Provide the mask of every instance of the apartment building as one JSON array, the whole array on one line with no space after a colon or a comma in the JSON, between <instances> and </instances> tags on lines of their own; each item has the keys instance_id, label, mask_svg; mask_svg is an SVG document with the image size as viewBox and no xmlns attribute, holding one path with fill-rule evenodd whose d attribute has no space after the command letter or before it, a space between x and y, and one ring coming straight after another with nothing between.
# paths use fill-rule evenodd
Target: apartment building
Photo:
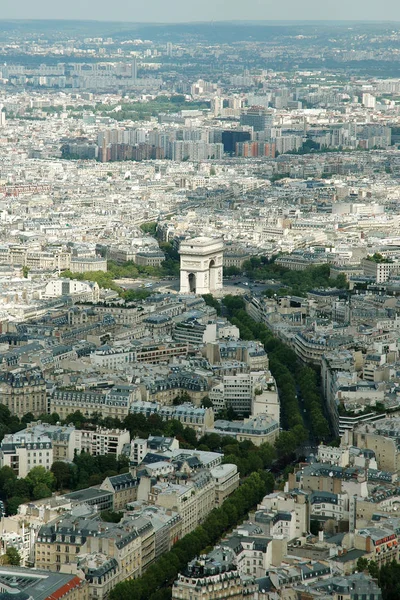
<instances>
[{"instance_id":1,"label":"apartment building","mask_svg":"<svg viewBox=\"0 0 400 600\"><path fill-rule=\"evenodd\" d=\"M129 521L124 521L118 524L112 524L101 521L98 515L89 509L83 517L82 506L77 514L74 509L68 514L46 524L39 528L35 550L35 567L51 571L60 571L68 569L72 572L77 572L78 568L79 555L96 552L116 559L122 580L139 576L142 571L142 536L147 540L151 524L141 524L138 528Z\"/></svg>"},{"instance_id":2,"label":"apartment building","mask_svg":"<svg viewBox=\"0 0 400 600\"><path fill-rule=\"evenodd\" d=\"M399 542L397 534L391 529L377 526L378 527L369 527L357 530L354 536L354 548L363 550L369 555L368 558L376 562L379 568L385 564L389 564L393 561L399 562ZM347 533L343 541L344 545L349 535Z\"/></svg>"},{"instance_id":3,"label":"apartment building","mask_svg":"<svg viewBox=\"0 0 400 600\"><path fill-rule=\"evenodd\" d=\"M181 395L184 391L189 395L193 404L199 406L202 400L208 393L209 387L207 378L189 369L179 369L177 368L163 377L154 377L143 378L143 383L141 383L142 399L147 401L156 402L167 405L171 405L175 397Z\"/></svg>"},{"instance_id":4,"label":"apartment building","mask_svg":"<svg viewBox=\"0 0 400 600\"><path fill-rule=\"evenodd\" d=\"M307 494L300 491L296 491L286 493L282 492L278 492L270 494L264 497L257 509L255 513L251 515L252 521L261 527L266 534L272 536L276 533L288 540L303 536L309 531L310 515L310 506Z\"/></svg>"},{"instance_id":5,"label":"apartment building","mask_svg":"<svg viewBox=\"0 0 400 600\"><path fill-rule=\"evenodd\" d=\"M50 252L39 248L30 250L27 246L9 244L1 247L0 252L0 264L6 265L23 266L27 266L30 268L39 270L70 269L71 253L61 250L54 252Z\"/></svg>"},{"instance_id":6,"label":"apartment building","mask_svg":"<svg viewBox=\"0 0 400 600\"><path fill-rule=\"evenodd\" d=\"M95 431L85 430L81 430L81 446L82 450L95 456L111 454L117 456L121 455L125 445L130 443L130 435L128 430L110 429L98 426Z\"/></svg>"},{"instance_id":7,"label":"apartment building","mask_svg":"<svg viewBox=\"0 0 400 600\"><path fill-rule=\"evenodd\" d=\"M264 382L266 371L257 371L248 373L239 373L232 375L224 375L221 382L213 387L209 392L209 396L217 411L230 407L238 414L242 415L251 414L254 401L257 394L263 393ZM268 394L265 398L267 401Z\"/></svg>"},{"instance_id":8,"label":"apartment building","mask_svg":"<svg viewBox=\"0 0 400 600\"><path fill-rule=\"evenodd\" d=\"M74 301L87 302L98 302L100 298L100 289L97 283L98 282L72 280L65 278L57 278L59 279L50 280L46 285L43 298L55 298L61 296L70 295L74 297Z\"/></svg>"},{"instance_id":9,"label":"apartment building","mask_svg":"<svg viewBox=\"0 0 400 600\"><path fill-rule=\"evenodd\" d=\"M69 269L74 273L84 273L91 272L100 271L107 272L107 260L100 257L72 257L71 260Z\"/></svg>"},{"instance_id":10,"label":"apartment building","mask_svg":"<svg viewBox=\"0 0 400 600\"><path fill-rule=\"evenodd\" d=\"M368 449L373 451L379 468L385 470L392 472L397 472L400 468L400 450L399 446L400 436L400 418L384 418L374 422L364 423L360 423L354 433L354 439L357 446L362 449Z\"/></svg>"},{"instance_id":11,"label":"apartment building","mask_svg":"<svg viewBox=\"0 0 400 600\"><path fill-rule=\"evenodd\" d=\"M179 441L175 438L169 438L158 436L149 436L148 439L136 438L131 441L131 446L130 459L135 464L140 464L148 452L159 454L161 455L166 452L175 451L181 452L179 449Z\"/></svg>"},{"instance_id":12,"label":"apartment building","mask_svg":"<svg viewBox=\"0 0 400 600\"><path fill-rule=\"evenodd\" d=\"M245 419L242 421L235 421L219 420L215 421L213 429L208 431L212 431L220 435L226 435L234 438L241 442L247 440L258 446L266 442L273 445L280 432L279 423L266 414L259 414L258 416Z\"/></svg>"},{"instance_id":13,"label":"apartment building","mask_svg":"<svg viewBox=\"0 0 400 600\"><path fill-rule=\"evenodd\" d=\"M319 462L323 462L333 464L341 467L345 467L349 465L350 460L349 449L348 447L337 447L327 446L321 443L318 447L318 452L317 456Z\"/></svg>"},{"instance_id":14,"label":"apartment building","mask_svg":"<svg viewBox=\"0 0 400 600\"><path fill-rule=\"evenodd\" d=\"M251 576L255 578L263 578L272 565L279 566L282 562L287 551L287 539L278 535L274 540L272 537L266 536L258 525L250 523L245 523L234 530L223 543L223 547L229 547L233 549L236 555L236 562L239 573L243 576Z\"/></svg>"},{"instance_id":15,"label":"apartment building","mask_svg":"<svg viewBox=\"0 0 400 600\"><path fill-rule=\"evenodd\" d=\"M317 491L310 494L310 499L311 515L313 519L319 520L323 522L328 519L332 519L338 522L348 520L349 516L349 499L347 494L335 494L328 492Z\"/></svg>"},{"instance_id":16,"label":"apartment building","mask_svg":"<svg viewBox=\"0 0 400 600\"><path fill-rule=\"evenodd\" d=\"M104 490L110 491L113 495L113 507L114 511L120 511L126 508L127 504L136 500L137 498L138 481L129 473L125 473L105 478L100 487Z\"/></svg>"},{"instance_id":17,"label":"apartment building","mask_svg":"<svg viewBox=\"0 0 400 600\"><path fill-rule=\"evenodd\" d=\"M239 485L240 475L236 465L232 464L222 464L210 469L210 472L215 482L215 506L218 507L222 505L224 501Z\"/></svg>"},{"instance_id":18,"label":"apartment building","mask_svg":"<svg viewBox=\"0 0 400 600\"><path fill-rule=\"evenodd\" d=\"M206 517L215 506L215 483L213 478L208 471L199 471L188 480L185 485L166 482L159 482L152 486L148 498L149 503L169 509L178 513L182 520L182 536L184 536L192 531L200 524L204 521Z\"/></svg>"},{"instance_id":19,"label":"apartment building","mask_svg":"<svg viewBox=\"0 0 400 600\"><path fill-rule=\"evenodd\" d=\"M94 313L100 315L111 315L115 321L117 325L136 325L142 321L148 312L143 310L139 310L137 306L114 305L107 303L108 304L99 305L91 307ZM88 307L81 307L81 310L83 310Z\"/></svg>"},{"instance_id":20,"label":"apartment building","mask_svg":"<svg viewBox=\"0 0 400 600\"><path fill-rule=\"evenodd\" d=\"M214 420L214 412L212 408L195 407L190 403L184 403L178 406L164 406L157 402L139 402L132 405L131 410L132 414L142 414L148 417L152 414L158 414L165 422L172 419L180 421L184 426L194 429L199 436L203 435L208 427L212 427Z\"/></svg>"},{"instance_id":21,"label":"apartment building","mask_svg":"<svg viewBox=\"0 0 400 600\"><path fill-rule=\"evenodd\" d=\"M115 369L124 368L127 363L133 363L136 357L135 348L129 344L112 347L105 343L104 345L92 352L90 356L90 361L93 366L107 371Z\"/></svg>"},{"instance_id":22,"label":"apartment building","mask_svg":"<svg viewBox=\"0 0 400 600\"><path fill-rule=\"evenodd\" d=\"M309 362L320 365L325 354L334 350L344 350L351 347L354 343L354 337L342 334L336 335L333 329L330 331L319 332L313 331L303 331L296 334L293 343L294 350L300 359L305 362Z\"/></svg>"},{"instance_id":23,"label":"apartment building","mask_svg":"<svg viewBox=\"0 0 400 600\"><path fill-rule=\"evenodd\" d=\"M376 283L382 283L388 280L391 274L399 272L399 264L386 260L380 262L376 262L369 258L365 258L361 260L361 265L363 272L365 276L373 278Z\"/></svg>"},{"instance_id":24,"label":"apartment building","mask_svg":"<svg viewBox=\"0 0 400 600\"><path fill-rule=\"evenodd\" d=\"M151 505L147 505L143 506L139 504L138 506L134 505L131 513L128 513L128 516L133 517L142 516L151 522L155 533L155 559L171 549L174 544L182 537L182 519L178 513L162 507Z\"/></svg>"},{"instance_id":25,"label":"apartment building","mask_svg":"<svg viewBox=\"0 0 400 600\"><path fill-rule=\"evenodd\" d=\"M13 435L22 437L27 436L48 437L51 442L53 453L53 460L65 460L72 461L75 454L83 451L96 456L100 455L113 454L118 457L122 453L124 445L130 443L130 436L128 430L109 429L98 426L95 430L79 430L71 425L52 425L39 421L28 423L27 428Z\"/></svg>"},{"instance_id":26,"label":"apartment building","mask_svg":"<svg viewBox=\"0 0 400 600\"><path fill-rule=\"evenodd\" d=\"M3 439L0 446L0 468L7 466L11 468L18 477L26 477L30 470L37 466L41 466L50 471L53 460L53 450L51 438L46 435L38 434L23 431L15 434L6 434Z\"/></svg>"},{"instance_id":27,"label":"apartment building","mask_svg":"<svg viewBox=\"0 0 400 600\"><path fill-rule=\"evenodd\" d=\"M342 576L338 576L320 579L316 582L312 582L295 591L308 600L316 600L325 597L334 600L357 600L367 598L370 600L382 600L382 593L376 581L364 573L348 574L345 578Z\"/></svg>"},{"instance_id":28,"label":"apartment building","mask_svg":"<svg viewBox=\"0 0 400 600\"><path fill-rule=\"evenodd\" d=\"M235 565L235 555L231 549L223 547L212 551L206 556L197 558L188 564L186 570L178 575L178 579L173 583L172 594L173 600L203 600L205 590L208 600L242 600L244 596L255 597L259 586L251 579L242 579Z\"/></svg>"},{"instance_id":29,"label":"apartment building","mask_svg":"<svg viewBox=\"0 0 400 600\"><path fill-rule=\"evenodd\" d=\"M141 363L146 363L155 364L161 362L169 362L171 358L179 356L187 356L189 350L189 346L187 342L171 342L167 343L149 343L142 346L136 350L135 361Z\"/></svg>"},{"instance_id":30,"label":"apartment building","mask_svg":"<svg viewBox=\"0 0 400 600\"><path fill-rule=\"evenodd\" d=\"M207 343L202 350L202 353L212 365L222 364L227 362L236 361L244 362L248 366L250 371L267 371L269 366L268 356L262 344L256 341L238 340L231 339L225 340L220 340ZM225 331L219 328L218 332Z\"/></svg>"},{"instance_id":31,"label":"apartment building","mask_svg":"<svg viewBox=\"0 0 400 600\"><path fill-rule=\"evenodd\" d=\"M0 374L0 401L9 409L12 414L16 415L20 418L29 412L36 416L47 412L48 407L47 403L46 388L46 383L41 370L36 367L20 367L9 371L2 371Z\"/></svg>"},{"instance_id":32,"label":"apartment building","mask_svg":"<svg viewBox=\"0 0 400 600\"><path fill-rule=\"evenodd\" d=\"M377 485L394 483L397 479L397 474L391 472L362 467L353 467L343 468L327 463L314 463L299 470L295 473L289 475L289 485L290 489L298 488L310 491L319 491L330 492L336 494L347 492L349 496L353 496L357 494L362 497L368 497L367 483L374 483Z\"/></svg>"},{"instance_id":33,"label":"apartment building","mask_svg":"<svg viewBox=\"0 0 400 600\"><path fill-rule=\"evenodd\" d=\"M216 323L204 324L197 320L190 318L186 320L175 323L172 332L173 339L179 342L187 343L196 346L202 346L203 343L208 342L215 341L216 337Z\"/></svg>"},{"instance_id":34,"label":"apartment building","mask_svg":"<svg viewBox=\"0 0 400 600\"><path fill-rule=\"evenodd\" d=\"M79 410L84 414L90 416L96 413L101 413L103 417L109 417L122 419L128 415L131 404L136 400L140 399L139 387L132 385L119 385L114 387L105 393L93 391L63 390L55 389L50 397L50 412L57 412L64 420L69 414Z\"/></svg>"},{"instance_id":35,"label":"apartment building","mask_svg":"<svg viewBox=\"0 0 400 600\"><path fill-rule=\"evenodd\" d=\"M89 600L105 600L108 596L110 592L121 579L121 575L118 562L114 557L109 557L102 553L93 552L77 557L77 572L79 576L87 581L89 592Z\"/></svg>"}]
</instances>

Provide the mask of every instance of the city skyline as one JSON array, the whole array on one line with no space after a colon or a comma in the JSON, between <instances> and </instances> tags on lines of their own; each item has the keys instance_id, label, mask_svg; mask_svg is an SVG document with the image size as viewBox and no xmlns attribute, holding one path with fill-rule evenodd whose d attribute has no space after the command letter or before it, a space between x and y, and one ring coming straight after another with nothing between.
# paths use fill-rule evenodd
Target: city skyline
<instances>
[{"instance_id":1,"label":"city skyline","mask_svg":"<svg viewBox=\"0 0 400 600\"><path fill-rule=\"evenodd\" d=\"M112 14L103 1L54 7L43 0L31 9L24 0L17 19L0 22L0 572L1 600L202 600L207 599L298 600L389 600L400 597L400 162L400 22L338 21L339 17L374 17L375 7L322 6L311 15L311 1L289 13L292 18L335 17L336 21L264 21L281 15L279 7L232 5L156 4L149 11L122 3ZM398 17L385 1L378 16ZM92 20L53 20L57 17L88 17Z\"/></svg>"}]
</instances>

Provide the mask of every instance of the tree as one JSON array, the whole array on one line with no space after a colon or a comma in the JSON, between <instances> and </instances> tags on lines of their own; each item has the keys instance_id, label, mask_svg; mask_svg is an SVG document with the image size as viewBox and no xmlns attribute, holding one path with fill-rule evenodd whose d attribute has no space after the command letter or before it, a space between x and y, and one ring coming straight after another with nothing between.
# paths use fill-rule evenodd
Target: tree
<instances>
[{"instance_id":1,"label":"tree","mask_svg":"<svg viewBox=\"0 0 400 600\"><path fill-rule=\"evenodd\" d=\"M91 473L99 473L97 461L94 456L86 452L82 452L75 455L73 460L77 467L79 472L84 471L88 474Z\"/></svg>"},{"instance_id":2,"label":"tree","mask_svg":"<svg viewBox=\"0 0 400 600\"><path fill-rule=\"evenodd\" d=\"M379 569L376 561L370 561L368 563L368 571L371 577L377 579L379 576Z\"/></svg>"},{"instance_id":3,"label":"tree","mask_svg":"<svg viewBox=\"0 0 400 600\"><path fill-rule=\"evenodd\" d=\"M265 442L266 443L261 444L258 450L259 450L259 455L263 463L264 468L267 468L271 466L273 462L276 457L276 453L275 450L269 443Z\"/></svg>"},{"instance_id":4,"label":"tree","mask_svg":"<svg viewBox=\"0 0 400 600\"><path fill-rule=\"evenodd\" d=\"M26 478L32 485L33 489L37 486L46 486L50 491L55 483L55 478L52 472L48 471L42 466L37 466L30 470Z\"/></svg>"},{"instance_id":5,"label":"tree","mask_svg":"<svg viewBox=\"0 0 400 600\"><path fill-rule=\"evenodd\" d=\"M192 428L188 427L185 427L182 436L186 443L193 447L196 447L197 443L197 437L195 432Z\"/></svg>"},{"instance_id":6,"label":"tree","mask_svg":"<svg viewBox=\"0 0 400 600\"><path fill-rule=\"evenodd\" d=\"M279 456L286 456L294 452L297 446L297 442L296 438L292 432L288 431L282 431L278 437L275 442L275 447Z\"/></svg>"},{"instance_id":7,"label":"tree","mask_svg":"<svg viewBox=\"0 0 400 600\"><path fill-rule=\"evenodd\" d=\"M316 520L311 520L310 523L310 530L311 534L317 536L320 530L320 526L318 521Z\"/></svg>"},{"instance_id":8,"label":"tree","mask_svg":"<svg viewBox=\"0 0 400 600\"><path fill-rule=\"evenodd\" d=\"M21 560L21 558L19 553L15 548L11 546L11 547L7 548L6 553L7 561L9 565L16 566L20 566Z\"/></svg>"},{"instance_id":9,"label":"tree","mask_svg":"<svg viewBox=\"0 0 400 600\"><path fill-rule=\"evenodd\" d=\"M18 509L20 505L24 503L29 501L30 498L28 497L15 496L8 499L7 504L7 514L10 515L14 515L18 513Z\"/></svg>"},{"instance_id":10,"label":"tree","mask_svg":"<svg viewBox=\"0 0 400 600\"><path fill-rule=\"evenodd\" d=\"M121 520L123 516L123 512L116 512L108 510L104 511L103 510L100 514L101 520L112 523L119 523Z\"/></svg>"},{"instance_id":11,"label":"tree","mask_svg":"<svg viewBox=\"0 0 400 600\"><path fill-rule=\"evenodd\" d=\"M211 451L215 451L219 449L221 446L221 438L218 434L214 433L210 433L212 434L207 434L202 437L199 441L200 444L203 444L207 446Z\"/></svg>"},{"instance_id":12,"label":"tree","mask_svg":"<svg viewBox=\"0 0 400 600\"><path fill-rule=\"evenodd\" d=\"M7 496L5 489L5 486L8 481L10 481L9 487L12 488L12 484L17 478L15 473L9 466L5 466L0 469L0 495L4 500Z\"/></svg>"},{"instance_id":13,"label":"tree","mask_svg":"<svg viewBox=\"0 0 400 600\"><path fill-rule=\"evenodd\" d=\"M165 430L165 434L171 437L183 436L184 431L184 427L182 423L175 419L171 419L167 424Z\"/></svg>"},{"instance_id":14,"label":"tree","mask_svg":"<svg viewBox=\"0 0 400 600\"><path fill-rule=\"evenodd\" d=\"M29 500L31 496L33 486L32 481L27 478L14 479L10 478L5 482L4 486L4 490L6 498L11 498L15 496L25 498Z\"/></svg>"},{"instance_id":15,"label":"tree","mask_svg":"<svg viewBox=\"0 0 400 600\"><path fill-rule=\"evenodd\" d=\"M147 222L140 225L140 227L144 233L148 233L154 237L156 236L157 227L157 223L155 222Z\"/></svg>"},{"instance_id":16,"label":"tree","mask_svg":"<svg viewBox=\"0 0 400 600\"><path fill-rule=\"evenodd\" d=\"M209 397L207 396L205 396L201 401L201 406L205 408L213 408L213 404Z\"/></svg>"},{"instance_id":17,"label":"tree","mask_svg":"<svg viewBox=\"0 0 400 600\"><path fill-rule=\"evenodd\" d=\"M53 473L56 483L56 489L61 490L65 487L69 487L71 482L71 469L68 463L61 461L54 461L51 467L51 472Z\"/></svg>"},{"instance_id":18,"label":"tree","mask_svg":"<svg viewBox=\"0 0 400 600\"><path fill-rule=\"evenodd\" d=\"M189 402L191 402L191 398L188 392L184 391L178 395L173 399L173 405L176 406Z\"/></svg>"},{"instance_id":19,"label":"tree","mask_svg":"<svg viewBox=\"0 0 400 600\"><path fill-rule=\"evenodd\" d=\"M0 423L7 423L11 416L11 412L10 411L5 405L1 404L0 405Z\"/></svg>"},{"instance_id":20,"label":"tree","mask_svg":"<svg viewBox=\"0 0 400 600\"><path fill-rule=\"evenodd\" d=\"M221 306L218 300L211 295L213 294L203 294L202 296L205 301L206 305L215 308L217 315L221 315Z\"/></svg>"},{"instance_id":21,"label":"tree","mask_svg":"<svg viewBox=\"0 0 400 600\"><path fill-rule=\"evenodd\" d=\"M368 561L366 558L360 557L357 561L357 571L362 572L362 571L366 571L368 567Z\"/></svg>"},{"instance_id":22,"label":"tree","mask_svg":"<svg viewBox=\"0 0 400 600\"><path fill-rule=\"evenodd\" d=\"M105 455L100 455L95 457L96 463L97 461L98 469L99 473L103 476L108 471L113 471L118 472L118 465L116 456L113 454L109 454Z\"/></svg>"},{"instance_id":23,"label":"tree","mask_svg":"<svg viewBox=\"0 0 400 600\"><path fill-rule=\"evenodd\" d=\"M125 473L129 472L129 466L130 462L129 457L128 457L124 455L120 455L117 459L117 465L118 473Z\"/></svg>"},{"instance_id":24,"label":"tree","mask_svg":"<svg viewBox=\"0 0 400 600\"><path fill-rule=\"evenodd\" d=\"M241 269L235 266L231 266L227 267L224 267L223 269L223 273L225 277L233 277L238 276L242 273Z\"/></svg>"},{"instance_id":25,"label":"tree","mask_svg":"<svg viewBox=\"0 0 400 600\"><path fill-rule=\"evenodd\" d=\"M21 424L27 424L34 421L35 420L35 416L30 411L23 416L21 420Z\"/></svg>"},{"instance_id":26,"label":"tree","mask_svg":"<svg viewBox=\"0 0 400 600\"><path fill-rule=\"evenodd\" d=\"M86 482L89 487L93 486L97 486L101 484L103 482L104 478L101 474L96 473L91 475L90 475L88 479L86 479ZM80 481L84 482L84 480L80 478ZM85 487L87 486L82 486Z\"/></svg>"},{"instance_id":27,"label":"tree","mask_svg":"<svg viewBox=\"0 0 400 600\"><path fill-rule=\"evenodd\" d=\"M51 497L52 493L51 489L45 484L43 483L39 483L33 487L33 499L35 500L39 500L43 498L47 498Z\"/></svg>"},{"instance_id":28,"label":"tree","mask_svg":"<svg viewBox=\"0 0 400 600\"><path fill-rule=\"evenodd\" d=\"M58 413L53 413L50 415L46 413L42 413L38 418L42 423L46 423L54 425L61 421L60 417ZM35 420L34 416L31 420ZM28 413L26 414L30 414L32 413Z\"/></svg>"},{"instance_id":29,"label":"tree","mask_svg":"<svg viewBox=\"0 0 400 600\"><path fill-rule=\"evenodd\" d=\"M72 423L77 429L82 428L87 419L86 418L82 413L82 412L78 410L73 413L69 414L66 419L67 424Z\"/></svg>"}]
</instances>

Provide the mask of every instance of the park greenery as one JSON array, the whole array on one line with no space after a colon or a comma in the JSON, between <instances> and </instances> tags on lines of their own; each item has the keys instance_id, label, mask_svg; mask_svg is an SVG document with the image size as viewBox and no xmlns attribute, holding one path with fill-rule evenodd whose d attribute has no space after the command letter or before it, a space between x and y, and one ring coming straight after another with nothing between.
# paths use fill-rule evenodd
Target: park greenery
<instances>
[{"instance_id":1,"label":"park greenery","mask_svg":"<svg viewBox=\"0 0 400 600\"><path fill-rule=\"evenodd\" d=\"M330 266L327 264L316 266L311 266L302 271L294 271L279 265L275 261L276 257L270 260L266 257L251 257L251 259L244 262L242 268L233 266L224 268L224 276L229 277L234 277L243 275L254 281L259 281L263 282L273 280L273 287L265 290L264 294L268 296L278 295L291 295L305 297L308 292L314 289L325 289L332 288L347 289L347 283L345 275L341 274L334 278L330 278Z\"/></svg>"},{"instance_id":2,"label":"park greenery","mask_svg":"<svg viewBox=\"0 0 400 600\"><path fill-rule=\"evenodd\" d=\"M229 267L224 269L224 276L237 276L242 274L254 281L261 281L276 280L276 284L279 284L279 289L265 289L265 295L291 295L305 297L308 292L314 289L322 289L332 288L347 289L346 277L342 273L335 278L330 278L330 268L328 264L307 268L303 271L293 271L276 264L274 260L269 261L266 257L253 257L248 261L246 261L241 269L237 267ZM74 273L69 270L62 271L61 276L72 279L83 281L96 281L100 288L112 289L127 301L141 300L151 294L148 290L127 290L116 284L114 280L147 278L179 277L179 254L169 242L160 242L160 249L165 253L165 258L160 267L138 265L131 260L118 265L112 260L107 261L107 271L97 271L82 273ZM209 295L205 295L206 302L211 305Z\"/></svg>"},{"instance_id":3,"label":"park greenery","mask_svg":"<svg viewBox=\"0 0 400 600\"><path fill-rule=\"evenodd\" d=\"M160 267L138 265L132 261L129 261L119 264L111 260L107 261L107 271L97 271L81 273L75 273L65 269L61 274L62 277L82 281L94 281L98 283L99 287L114 290L123 298L128 301L144 299L152 293L147 290L137 290L125 289L121 286L116 284L114 280L144 278L149 277L158 278L179 276L179 256L170 243L160 243L160 249L164 252L166 259L162 262Z\"/></svg>"},{"instance_id":4,"label":"park greenery","mask_svg":"<svg viewBox=\"0 0 400 600\"><path fill-rule=\"evenodd\" d=\"M170 97L162 95L158 96L153 100L146 102L136 102L132 101L113 106L100 103L96 105L96 112L103 115L112 116L114 120L121 121L129 120L136 121L144 121L148 120L152 117L157 116L161 113L176 113L182 110L207 110L211 105L207 102L186 101L183 95L178 94Z\"/></svg>"},{"instance_id":5,"label":"park greenery","mask_svg":"<svg viewBox=\"0 0 400 600\"><path fill-rule=\"evenodd\" d=\"M371 262L374 262L378 264L387 263L392 263L393 261L385 257L381 254L377 252L376 252L372 255L368 255L365 259Z\"/></svg>"},{"instance_id":6,"label":"park greenery","mask_svg":"<svg viewBox=\"0 0 400 600\"><path fill-rule=\"evenodd\" d=\"M143 223L140 225L140 229L145 233L150 235L154 237L156 237L157 231L157 222L155 221L150 221L148 222Z\"/></svg>"},{"instance_id":7,"label":"park greenery","mask_svg":"<svg viewBox=\"0 0 400 600\"><path fill-rule=\"evenodd\" d=\"M271 474L264 471L258 471L252 473L219 508L215 508L206 518L203 524L177 542L170 551L164 554L138 579L121 582L110 592L110 600L166 600L171 598L171 585L178 575L192 559L214 546L225 533L246 518L248 512L260 502L265 495L272 492L274 488L274 479Z\"/></svg>"},{"instance_id":8,"label":"park greenery","mask_svg":"<svg viewBox=\"0 0 400 600\"><path fill-rule=\"evenodd\" d=\"M326 264L315 266L311 266L302 271L297 271L291 270L276 264L275 259L269 260L265 257L253 257L243 264L243 271L249 279L265 281L268 280L277 280L281 287L278 291L278 295L287 295L304 296L310 291L314 289L327 288L337 288L342 289L347 287L346 277L342 273L336 278L330 278L330 265Z\"/></svg>"}]
</instances>

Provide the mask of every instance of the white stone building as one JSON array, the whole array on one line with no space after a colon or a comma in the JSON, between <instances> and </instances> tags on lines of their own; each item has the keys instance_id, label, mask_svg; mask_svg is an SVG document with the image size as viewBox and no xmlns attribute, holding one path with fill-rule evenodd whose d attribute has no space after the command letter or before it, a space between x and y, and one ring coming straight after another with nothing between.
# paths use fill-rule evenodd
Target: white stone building
<instances>
[{"instance_id":1,"label":"white stone building","mask_svg":"<svg viewBox=\"0 0 400 600\"><path fill-rule=\"evenodd\" d=\"M7 466L11 468L18 477L26 477L30 470L35 467L40 466L44 467L46 470L50 470L53 460L53 452L52 441L50 437L43 434L24 431L13 434L8 434L4 437L0 447L0 468Z\"/></svg>"},{"instance_id":2,"label":"white stone building","mask_svg":"<svg viewBox=\"0 0 400 600\"><path fill-rule=\"evenodd\" d=\"M180 293L206 294L215 292L222 289L223 285L223 240L220 238L198 237L190 239L181 242L179 252L181 256L180 271Z\"/></svg>"}]
</instances>

